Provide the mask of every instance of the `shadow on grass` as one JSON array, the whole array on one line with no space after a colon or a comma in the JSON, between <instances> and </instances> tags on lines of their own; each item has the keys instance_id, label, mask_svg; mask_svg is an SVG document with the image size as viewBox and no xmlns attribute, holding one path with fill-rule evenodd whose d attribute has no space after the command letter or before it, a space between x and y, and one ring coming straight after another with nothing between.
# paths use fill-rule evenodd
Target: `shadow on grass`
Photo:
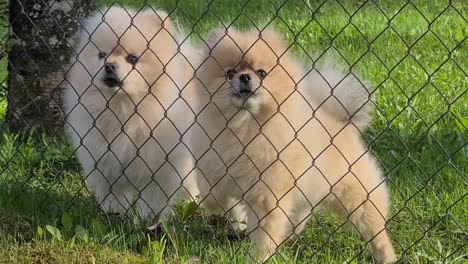
<instances>
[{"instance_id":1,"label":"shadow on grass","mask_svg":"<svg viewBox=\"0 0 468 264\"><path fill-rule=\"evenodd\" d=\"M82 192L73 194L57 191L58 187L47 186L43 187L33 186L29 183L25 183L18 181L11 181L7 182L3 181L0 185L0 222L0 233L14 235L12 236L21 235L23 239L27 241L31 239L38 226L49 225L60 225L60 220L65 211L77 222L82 223L99 214L96 208L93 201L90 197L86 197Z\"/></svg>"}]
</instances>

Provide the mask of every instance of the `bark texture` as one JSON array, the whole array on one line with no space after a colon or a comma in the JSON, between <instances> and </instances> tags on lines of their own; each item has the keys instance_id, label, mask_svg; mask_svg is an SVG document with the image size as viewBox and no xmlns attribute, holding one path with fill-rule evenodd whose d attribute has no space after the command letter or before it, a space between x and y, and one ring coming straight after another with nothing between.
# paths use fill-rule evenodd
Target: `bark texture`
<instances>
[{"instance_id":1,"label":"bark texture","mask_svg":"<svg viewBox=\"0 0 468 264\"><path fill-rule=\"evenodd\" d=\"M8 98L7 123L12 130L36 128L51 134L55 134L63 128L64 122L64 116L61 109L63 78L69 59L75 53L73 48L75 32L80 28L79 20L88 15L94 7L94 1L88 0L77 0L73 1L55 0L10 0L9 7L10 22L11 28L10 33L14 43L8 55L9 59L8 68Z\"/></svg>"}]
</instances>

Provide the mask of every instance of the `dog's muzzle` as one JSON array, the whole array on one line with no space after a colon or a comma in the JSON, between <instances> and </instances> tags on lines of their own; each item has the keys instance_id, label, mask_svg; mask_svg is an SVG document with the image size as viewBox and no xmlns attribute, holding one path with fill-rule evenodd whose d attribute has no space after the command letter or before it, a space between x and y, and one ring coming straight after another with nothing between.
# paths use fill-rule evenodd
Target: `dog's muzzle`
<instances>
[{"instance_id":1,"label":"dog's muzzle","mask_svg":"<svg viewBox=\"0 0 468 264\"><path fill-rule=\"evenodd\" d=\"M121 83L120 79L118 77L115 72L117 68L117 65L112 63L108 63L104 66L105 74L105 75L103 79L104 84L111 88L114 88L120 85Z\"/></svg>"},{"instance_id":2,"label":"dog's muzzle","mask_svg":"<svg viewBox=\"0 0 468 264\"><path fill-rule=\"evenodd\" d=\"M121 83L120 79L114 74L106 74L106 75L103 79L104 84L109 87L112 88L114 88L120 85Z\"/></svg>"}]
</instances>

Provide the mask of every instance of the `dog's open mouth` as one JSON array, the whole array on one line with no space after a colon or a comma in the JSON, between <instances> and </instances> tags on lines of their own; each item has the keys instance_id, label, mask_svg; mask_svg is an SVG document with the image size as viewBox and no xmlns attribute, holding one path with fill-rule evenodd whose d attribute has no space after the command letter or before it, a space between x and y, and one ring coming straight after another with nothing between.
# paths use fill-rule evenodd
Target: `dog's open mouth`
<instances>
[{"instance_id":1,"label":"dog's open mouth","mask_svg":"<svg viewBox=\"0 0 468 264\"><path fill-rule=\"evenodd\" d=\"M244 101L249 101L247 100L252 99L256 97L256 94L254 93L243 93L239 92L237 93L238 92L234 93L233 92L232 96L237 99Z\"/></svg>"},{"instance_id":2,"label":"dog's open mouth","mask_svg":"<svg viewBox=\"0 0 468 264\"><path fill-rule=\"evenodd\" d=\"M249 89L243 89L239 91L239 95L245 98L250 97L248 96L253 96L256 94Z\"/></svg>"},{"instance_id":3,"label":"dog's open mouth","mask_svg":"<svg viewBox=\"0 0 468 264\"><path fill-rule=\"evenodd\" d=\"M233 96L244 100L248 100L248 99L256 96L256 93L252 91L249 89L243 89L237 92L233 92L232 95Z\"/></svg>"},{"instance_id":4,"label":"dog's open mouth","mask_svg":"<svg viewBox=\"0 0 468 264\"><path fill-rule=\"evenodd\" d=\"M116 88L114 87L120 86L121 82L117 76L105 76L103 80L104 84L111 88Z\"/></svg>"}]
</instances>

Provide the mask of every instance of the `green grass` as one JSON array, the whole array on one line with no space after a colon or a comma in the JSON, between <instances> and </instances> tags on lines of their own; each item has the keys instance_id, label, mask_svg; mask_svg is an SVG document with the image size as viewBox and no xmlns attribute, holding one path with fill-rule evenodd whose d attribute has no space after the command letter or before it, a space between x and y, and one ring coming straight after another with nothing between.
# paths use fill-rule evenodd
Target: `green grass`
<instances>
[{"instance_id":1,"label":"green grass","mask_svg":"<svg viewBox=\"0 0 468 264\"><path fill-rule=\"evenodd\" d=\"M288 41L296 40L293 50L309 65L313 65L311 60L328 49L342 61L350 65L375 86L377 110L374 115L373 126L365 134L389 178L392 206L388 227L398 254L409 263L466 263L468 217L466 173L468 169L468 76L468 43L465 39L468 35L468 4L463 1L453 1L452 7L446 9L446 1L414 1L407 5L402 1L374 1L377 5L363 1L341 1L343 6L334 1L308 1L290 0L284 6L280 0L239 1L247 4L243 7L236 1L180 1L176 9L172 0L157 1L157 6L173 12L172 16L198 41L212 28L221 24L218 18L241 27L250 27L255 23L273 20L284 33ZM147 231L142 224L132 219L121 220L104 215L98 211L90 193L83 188L77 160L73 156L73 151L64 138L51 139L33 132L9 133L0 127L0 262L17 263L43 262L64 263L149 263L181 263L198 259L203 263L248 263L248 241L234 238L227 232L226 225L214 226L201 211L183 221L178 216L157 234ZM322 211L314 217L306 231L286 245L272 263L314 262L319 263L341 263L352 260L359 252L365 251L353 260L357 263L367 263L373 261L356 231L341 226L340 220ZM0 61L0 81L5 79L6 59ZM63 238L55 237L46 229L46 225L57 228ZM3 117L6 102L0 93L0 121ZM127 1L127 5L140 6L146 1ZM114 1L98 1L103 6Z\"/></svg>"},{"instance_id":2,"label":"green grass","mask_svg":"<svg viewBox=\"0 0 468 264\"><path fill-rule=\"evenodd\" d=\"M6 35L6 31L4 28L0 28L0 123L5 117L7 104L6 97L7 69L7 57L5 53L4 46L2 45L5 41Z\"/></svg>"}]
</instances>

